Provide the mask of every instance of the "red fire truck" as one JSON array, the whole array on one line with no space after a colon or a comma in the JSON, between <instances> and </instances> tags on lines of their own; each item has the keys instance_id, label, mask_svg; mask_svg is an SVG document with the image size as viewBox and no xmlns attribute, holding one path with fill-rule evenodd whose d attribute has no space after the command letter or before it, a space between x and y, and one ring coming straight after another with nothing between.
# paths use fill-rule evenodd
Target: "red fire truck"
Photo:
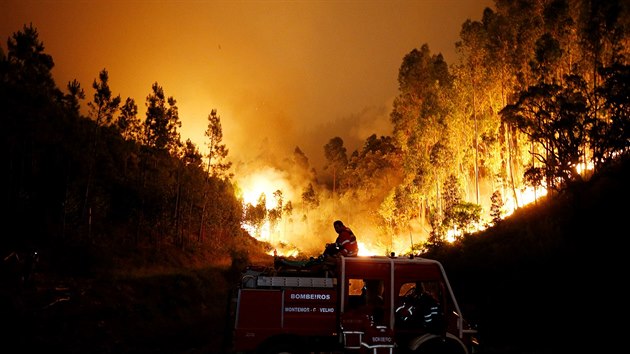
<instances>
[{"instance_id":1,"label":"red fire truck","mask_svg":"<svg viewBox=\"0 0 630 354\"><path fill-rule=\"evenodd\" d=\"M241 281L234 293L231 317L233 321L232 352L269 354L282 353L323 353L441 353L466 354L474 352L477 345L476 330L469 327L464 319L442 266L438 261L419 257L340 257L333 263L316 264L308 267L272 267L250 266L243 272Z\"/></svg>"}]
</instances>

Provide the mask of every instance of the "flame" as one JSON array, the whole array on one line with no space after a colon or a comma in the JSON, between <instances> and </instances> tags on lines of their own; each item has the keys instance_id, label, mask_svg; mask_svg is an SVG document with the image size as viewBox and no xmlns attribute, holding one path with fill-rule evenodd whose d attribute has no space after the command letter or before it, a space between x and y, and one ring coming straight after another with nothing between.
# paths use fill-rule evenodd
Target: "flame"
<instances>
[{"instance_id":1,"label":"flame","mask_svg":"<svg viewBox=\"0 0 630 354\"><path fill-rule=\"evenodd\" d=\"M265 195L265 208L269 211L275 209L292 200L294 193L291 184L285 174L275 169L268 167L245 175L239 182L243 206L258 204L262 195ZM302 247L313 247L313 244L307 245L302 244L306 233L311 240L316 240L309 232L313 230L312 226L295 219L290 222L290 231L278 227L272 228L268 219L260 228L243 223L242 227L258 240L266 242L273 248L267 254L289 257L297 257L307 252L316 252L311 256L319 256L319 252L300 248L286 238L290 236ZM419 250L411 248L422 244L422 239L428 234L418 235L419 230L406 235L395 235L386 240L366 235L368 230L363 230L358 234L359 256L388 255L392 253L399 255L412 253ZM500 217L502 219L514 213L518 208L536 201L547 194L547 190L540 186L536 188L526 187L516 191L517 195L516 200L511 193L505 193L504 200L501 210ZM454 242L460 238L464 232L477 232L493 225L488 215L475 225L471 225L467 230L448 230L444 241ZM581 173L592 168L591 166L578 166ZM278 190L282 193L282 204L275 194ZM321 251L327 241L322 238Z\"/></svg>"},{"instance_id":2,"label":"flame","mask_svg":"<svg viewBox=\"0 0 630 354\"><path fill-rule=\"evenodd\" d=\"M358 255L361 256L367 256L382 255L383 253L382 248L379 247L372 244L369 245L364 242L358 241L357 241L359 252L358 250Z\"/></svg>"},{"instance_id":3,"label":"flame","mask_svg":"<svg viewBox=\"0 0 630 354\"><path fill-rule=\"evenodd\" d=\"M279 190L284 194L291 190L289 184L283 179L282 175L279 171L269 168L255 172L245 177L238 182L241 187L243 204L257 205L260 197L264 194L266 199L266 209L274 209L277 205L277 201L273 194ZM289 196L284 196L283 199L287 201Z\"/></svg>"},{"instance_id":4,"label":"flame","mask_svg":"<svg viewBox=\"0 0 630 354\"><path fill-rule=\"evenodd\" d=\"M291 257L297 257L300 253L299 249L295 248L294 246L279 244L277 244L275 248L272 250L267 252L268 255L276 256Z\"/></svg>"},{"instance_id":5,"label":"flame","mask_svg":"<svg viewBox=\"0 0 630 354\"><path fill-rule=\"evenodd\" d=\"M529 204L546 195L548 191L543 187L539 187L535 188L530 186L522 189L517 192L518 201L521 206ZM515 199L512 197L507 197L503 207L503 212L500 216L503 218L510 215L518 209Z\"/></svg>"},{"instance_id":6,"label":"flame","mask_svg":"<svg viewBox=\"0 0 630 354\"><path fill-rule=\"evenodd\" d=\"M283 195L283 201L290 200L291 194L290 195L291 188L289 184L284 178L281 172L272 168L268 167L245 175L240 179L238 183L241 189L241 197L244 208L247 204L257 206L262 195L265 195L265 209L270 210L275 208L279 205L275 195L276 191L281 191ZM242 227L252 236L259 240L273 243L271 226L267 219L259 230L253 226L243 222Z\"/></svg>"}]
</instances>

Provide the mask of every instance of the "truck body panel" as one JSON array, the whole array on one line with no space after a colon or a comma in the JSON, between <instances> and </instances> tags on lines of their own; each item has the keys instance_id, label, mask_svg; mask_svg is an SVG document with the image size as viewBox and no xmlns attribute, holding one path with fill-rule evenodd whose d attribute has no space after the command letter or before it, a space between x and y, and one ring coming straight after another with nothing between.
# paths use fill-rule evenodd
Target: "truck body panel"
<instances>
[{"instance_id":1,"label":"truck body panel","mask_svg":"<svg viewBox=\"0 0 630 354\"><path fill-rule=\"evenodd\" d=\"M236 293L236 308L233 314L233 348L235 352L282 353L334 352L363 353L402 353L421 352L425 348L441 348L448 345L447 352L468 354L474 350L476 332L464 320L442 265L438 261L417 257L337 257L331 267L287 269L252 267L243 272L243 277Z\"/></svg>"}]
</instances>

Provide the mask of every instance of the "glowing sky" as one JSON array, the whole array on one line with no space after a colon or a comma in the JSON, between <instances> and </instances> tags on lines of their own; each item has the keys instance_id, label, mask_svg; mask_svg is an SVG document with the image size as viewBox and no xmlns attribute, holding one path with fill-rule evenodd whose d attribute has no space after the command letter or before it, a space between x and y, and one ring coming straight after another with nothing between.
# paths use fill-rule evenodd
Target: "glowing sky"
<instances>
[{"instance_id":1,"label":"glowing sky","mask_svg":"<svg viewBox=\"0 0 630 354\"><path fill-rule=\"evenodd\" d=\"M391 103L397 92L397 74L404 55L426 43L434 54L442 53L450 65L456 61L455 49L462 23L467 19L480 20L484 7L492 7L493 0L339 1L142 1L0 0L0 45L6 54L6 39L27 24L32 23L55 63L53 73L58 86L64 90L68 81L77 79L86 91L86 101L93 98L92 82L103 68L108 69L112 93L135 99L143 119L145 99L155 81L162 86L166 95L176 98L182 125L182 140L189 138L205 153L204 133L211 110L216 108L223 125L224 141L229 149L231 159L250 159L256 155L265 140L268 148L289 156L298 145L315 166L323 157L323 146L334 136L342 137L350 153L371 134L386 135L391 133L389 118Z\"/></svg>"}]
</instances>

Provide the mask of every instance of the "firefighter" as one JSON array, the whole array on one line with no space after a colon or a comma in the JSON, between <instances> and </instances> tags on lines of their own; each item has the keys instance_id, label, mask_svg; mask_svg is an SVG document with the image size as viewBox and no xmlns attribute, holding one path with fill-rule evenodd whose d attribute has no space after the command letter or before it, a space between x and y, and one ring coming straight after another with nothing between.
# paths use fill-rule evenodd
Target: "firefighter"
<instances>
[{"instance_id":1,"label":"firefighter","mask_svg":"<svg viewBox=\"0 0 630 354\"><path fill-rule=\"evenodd\" d=\"M364 307L372 322L377 325L382 325L384 321L384 304L383 295L384 285L382 280L374 279L366 279L364 282L364 286L362 289L362 297L364 300Z\"/></svg>"},{"instance_id":2,"label":"firefighter","mask_svg":"<svg viewBox=\"0 0 630 354\"><path fill-rule=\"evenodd\" d=\"M345 226L341 220L336 220L333 224L334 228L338 235L334 244L338 250L337 254L342 255L347 257L352 256L358 256L358 245L355 236L352 231L349 227Z\"/></svg>"}]
</instances>

